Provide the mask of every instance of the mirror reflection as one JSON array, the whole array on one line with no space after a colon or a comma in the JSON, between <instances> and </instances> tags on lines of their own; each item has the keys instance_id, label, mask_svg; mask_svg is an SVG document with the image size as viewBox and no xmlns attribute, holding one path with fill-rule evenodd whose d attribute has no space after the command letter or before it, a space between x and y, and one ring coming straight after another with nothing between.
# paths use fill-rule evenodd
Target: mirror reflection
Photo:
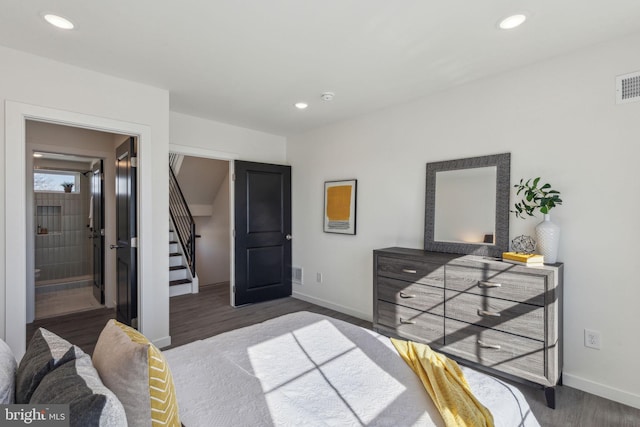
<instances>
[{"instance_id":1,"label":"mirror reflection","mask_svg":"<svg viewBox=\"0 0 640 427\"><path fill-rule=\"evenodd\" d=\"M510 185L510 153L498 154L427 163L425 209L425 250L429 251L480 255L498 257L509 248L509 207Z\"/></svg>"},{"instance_id":2,"label":"mirror reflection","mask_svg":"<svg viewBox=\"0 0 640 427\"><path fill-rule=\"evenodd\" d=\"M486 244L493 245L495 240L496 188L497 170L496 166L445 171L437 171L436 176L434 234L434 241L474 244Z\"/></svg>"}]
</instances>

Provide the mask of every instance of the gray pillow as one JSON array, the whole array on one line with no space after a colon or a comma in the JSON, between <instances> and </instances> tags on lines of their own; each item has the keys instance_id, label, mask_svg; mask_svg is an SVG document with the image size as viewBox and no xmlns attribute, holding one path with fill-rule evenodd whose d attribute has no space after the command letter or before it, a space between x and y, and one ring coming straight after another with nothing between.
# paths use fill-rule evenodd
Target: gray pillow
<instances>
[{"instance_id":1,"label":"gray pillow","mask_svg":"<svg viewBox=\"0 0 640 427\"><path fill-rule=\"evenodd\" d=\"M10 348L4 341L0 339L0 404L14 404L15 378L17 363L15 358Z\"/></svg>"},{"instance_id":2,"label":"gray pillow","mask_svg":"<svg viewBox=\"0 0 640 427\"><path fill-rule=\"evenodd\" d=\"M76 426L81 427L120 427L128 425L124 408L113 392L112 392L103 384L88 355L84 354L59 366L54 370L45 375L31 397L30 404L69 404L69 415L70 427Z\"/></svg>"},{"instance_id":3,"label":"gray pillow","mask_svg":"<svg viewBox=\"0 0 640 427\"><path fill-rule=\"evenodd\" d=\"M71 344L67 341L53 333L43 328L39 328L34 334L27 347L26 351L17 368L15 384L15 403L20 404L28 404L33 393L38 386L40 382L47 374L66 362L76 359L80 354L84 354L81 349Z\"/></svg>"}]
</instances>

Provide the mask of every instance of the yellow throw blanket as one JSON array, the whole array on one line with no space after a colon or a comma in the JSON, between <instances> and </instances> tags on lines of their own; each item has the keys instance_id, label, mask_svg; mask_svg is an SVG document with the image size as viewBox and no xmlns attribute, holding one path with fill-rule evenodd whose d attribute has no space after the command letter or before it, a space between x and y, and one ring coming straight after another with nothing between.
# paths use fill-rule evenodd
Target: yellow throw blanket
<instances>
[{"instance_id":1,"label":"yellow throw blanket","mask_svg":"<svg viewBox=\"0 0 640 427\"><path fill-rule=\"evenodd\" d=\"M494 426L493 417L489 410L482 405L473 395L463 373L456 362L439 353L435 352L427 345L391 338L393 344L403 359L419 377L440 413L447 427L469 426L468 427Z\"/></svg>"}]
</instances>

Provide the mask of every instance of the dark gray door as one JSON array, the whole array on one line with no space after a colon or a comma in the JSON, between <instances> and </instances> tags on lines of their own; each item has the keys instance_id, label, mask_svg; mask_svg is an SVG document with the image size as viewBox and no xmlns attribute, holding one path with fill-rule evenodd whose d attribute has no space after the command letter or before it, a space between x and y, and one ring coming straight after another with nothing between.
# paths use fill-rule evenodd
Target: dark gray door
<instances>
[{"instance_id":1,"label":"dark gray door","mask_svg":"<svg viewBox=\"0 0 640 427\"><path fill-rule=\"evenodd\" d=\"M103 160L98 160L92 168L91 193L92 212L90 230L93 246L93 292L94 296L101 304L105 304L104 287L104 202L103 184L104 180L103 175Z\"/></svg>"},{"instance_id":2,"label":"dark gray door","mask_svg":"<svg viewBox=\"0 0 640 427\"><path fill-rule=\"evenodd\" d=\"M235 292L235 306L290 296L292 291L291 280L291 166L286 166L239 161L235 161Z\"/></svg>"},{"instance_id":3,"label":"dark gray door","mask_svg":"<svg viewBox=\"0 0 640 427\"><path fill-rule=\"evenodd\" d=\"M138 303L137 294L137 248L136 238L137 234L136 219L136 165L135 138L130 138L116 149L116 219L117 239L116 244L111 248L117 250L117 256L116 279L117 283L116 300L116 317L118 321L137 328L137 307Z\"/></svg>"}]
</instances>

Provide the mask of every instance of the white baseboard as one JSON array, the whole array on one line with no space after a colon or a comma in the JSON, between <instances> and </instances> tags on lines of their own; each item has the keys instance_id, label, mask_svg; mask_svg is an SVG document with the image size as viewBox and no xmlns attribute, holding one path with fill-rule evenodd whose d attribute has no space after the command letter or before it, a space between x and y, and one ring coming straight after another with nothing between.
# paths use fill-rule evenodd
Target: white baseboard
<instances>
[{"instance_id":1,"label":"white baseboard","mask_svg":"<svg viewBox=\"0 0 640 427\"><path fill-rule=\"evenodd\" d=\"M363 320L372 321L372 315L369 313L364 313L353 309L349 307L343 306L326 300L303 294L299 292L293 291L292 293L292 297L301 300L317 305L337 311Z\"/></svg>"},{"instance_id":2,"label":"white baseboard","mask_svg":"<svg viewBox=\"0 0 640 427\"><path fill-rule=\"evenodd\" d=\"M640 395L631 393L630 392L618 389L576 376L563 372L563 384L598 396L640 409Z\"/></svg>"},{"instance_id":3,"label":"white baseboard","mask_svg":"<svg viewBox=\"0 0 640 427\"><path fill-rule=\"evenodd\" d=\"M167 347L171 345L171 336L167 336L162 338L158 339L152 341L155 346L160 349Z\"/></svg>"}]
</instances>

